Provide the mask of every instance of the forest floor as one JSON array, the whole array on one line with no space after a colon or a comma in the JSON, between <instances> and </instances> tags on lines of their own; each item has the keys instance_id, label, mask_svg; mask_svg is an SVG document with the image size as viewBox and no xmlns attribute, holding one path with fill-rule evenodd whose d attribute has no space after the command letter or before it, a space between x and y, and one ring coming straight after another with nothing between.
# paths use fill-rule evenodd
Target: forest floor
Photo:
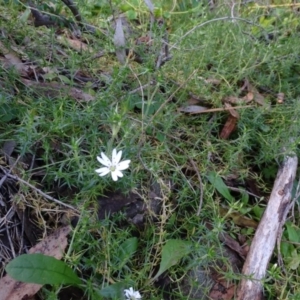
<instances>
[{"instance_id":1,"label":"forest floor","mask_svg":"<svg viewBox=\"0 0 300 300\"><path fill-rule=\"evenodd\" d=\"M39 252L63 260L80 279L80 283L69 286L50 280L49 262L44 264L45 280L38 274L30 279L27 273L21 296L33 299L125 299L130 295L123 292L131 287L137 292L132 299L169 299L236 299L243 274L243 269L252 241L269 201L277 174L286 158L292 155L299 156L300 128L300 62L299 49L300 27L300 5L287 0L267 4L262 1L244 3L237 1L178 1L122 0L114 1L78 0L73 7L71 1L33 1L30 7L18 1L6 0L0 6L0 176L1 271L0 290L4 285L7 264L20 254ZM277 241L261 283L265 299L300 299L299 268L300 258L299 185L297 176L292 176L288 200L293 204L280 224ZM16 285L11 281L11 285L5 284L8 294L16 293ZM40 283L34 290L32 283Z\"/></svg>"}]
</instances>

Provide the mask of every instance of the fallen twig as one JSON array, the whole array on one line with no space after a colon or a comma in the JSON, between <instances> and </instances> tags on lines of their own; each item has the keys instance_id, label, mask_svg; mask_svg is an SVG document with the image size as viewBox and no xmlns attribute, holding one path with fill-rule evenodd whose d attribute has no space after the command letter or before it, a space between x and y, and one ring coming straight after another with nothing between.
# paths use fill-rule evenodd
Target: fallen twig
<instances>
[{"instance_id":1,"label":"fallen twig","mask_svg":"<svg viewBox=\"0 0 300 300\"><path fill-rule=\"evenodd\" d=\"M275 246L276 240L286 219L288 212L291 208L290 203L293 184L296 175L298 160L297 155L289 155L284 160L283 164L279 170L274 185L267 207L257 229L254 237L246 260L242 272L245 277L246 278L241 281L237 299L240 300L259 300L263 298L263 286L261 281L264 277Z\"/></svg>"},{"instance_id":2,"label":"fallen twig","mask_svg":"<svg viewBox=\"0 0 300 300\"><path fill-rule=\"evenodd\" d=\"M4 171L7 176L8 177L18 181L26 185L38 193L45 198L50 201L52 201L62 206L67 207L78 213L79 213L79 210L78 210L72 206L61 201L53 197L48 195L28 182L15 175L9 174L5 169L0 166L3 172Z\"/></svg>"},{"instance_id":3,"label":"fallen twig","mask_svg":"<svg viewBox=\"0 0 300 300\"><path fill-rule=\"evenodd\" d=\"M260 198L261 197L257 195L246 190L247 189L233 187L229 186L227 186L229 190L236 191L236 192L245 193L256 198Z\"/></svg>"}]
</instances>

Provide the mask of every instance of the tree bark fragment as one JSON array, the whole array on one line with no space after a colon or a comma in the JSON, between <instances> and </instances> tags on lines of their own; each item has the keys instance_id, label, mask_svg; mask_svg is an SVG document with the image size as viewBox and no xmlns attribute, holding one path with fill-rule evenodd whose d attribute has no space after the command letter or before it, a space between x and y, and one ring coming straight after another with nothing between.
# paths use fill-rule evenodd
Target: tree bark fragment
<instances>
[{"instance_id":1,"label":"tree bark fragment","mask_svg":"<svg viewBox=\"0 0 300 300\"><path fill-rule=\"evenodd\" d=\"M277 236L285 222L288 211L290 208L290 203L293 184L296 174L298 161L297 156L287 156L284 160L282 165L278 172L269 201L263 216L260 222L254 237L242 271L243 275L246 278L241 281L237 299L240 300L258 300L263 299L263 287L261 281L264 277L275 246Z\"/></svg>"}]
</instances>

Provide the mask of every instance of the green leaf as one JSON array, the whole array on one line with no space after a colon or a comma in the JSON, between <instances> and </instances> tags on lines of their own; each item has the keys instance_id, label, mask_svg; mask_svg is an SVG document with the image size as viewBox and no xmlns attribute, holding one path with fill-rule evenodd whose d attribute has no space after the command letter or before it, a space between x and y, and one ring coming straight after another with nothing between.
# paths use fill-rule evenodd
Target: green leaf
<instances>
[{"instance_id":1,"label":"green leaf","mask_svg":"<svg viewBox=\"0 0 300 300\"><path fill-rule=\"evenodd\" d=\"M124 241L120 246L118 251L117 256L120 262L119 268L122 268L128 261L136 251L138 246L138 240L135 236Z\"/></svg>"},{"instance_id":2,"label":"green leaf","mask_svg":"<svg viewBox=\"0 0 300 300\"><path fill-rule=\"evenodd\" d=\"M29 8L27 8L21 15L19 18L19 19L22 23L26 23L29 18L31 13L31 9Z\"/></svg>"},{"instance_id":3,"label":"green leaf","mask_svg":"<svg viewBox=\"0 0 300 300\"><path fill-rule=\"evenodd\" d=\"M137 19L137 15L136 11L135 11L131 9L127 11L126 10L126 15L129 20L133 20Z\"/></svg>"},{"instance_id":4,"label":"green leaf","mask_svg":"<svg viewBox=\"0 0 300 300\"><path fill-rule=\"evenodd\" d=\"M156 135L157 140L161 142L164 142L166 139L166 135L162 133L158 132Z\"/></svg>"},{"instance_id":5,"label":"green leaf","mask_svg":"<svg viewBox=\"0 0 300 300\"><path fill-rule=\"evenodd\" d=\"M262 218L263 214L265 209L259 206L260 205L255 205L252 209L252 211L257 218L260 219Z\"/></svg>"},{"instance_id":6,"label":"green leaf","mask_svg":"<svg viewBox=\"0 0 300 300\"><path fill-rule=\"evenodd\" d=\"M289 222L288 222L284 225L286 225L287 233L288 233L288 237L289 241L293 242L298 243L300 242L300 235L299 228L296 227L296 226Z\"/></svg>"},{"instance_id":7,"label":"green leaf","mask_svg":"<svg viewBox=\"0 0 300 300\"><path fill-rule=\"evenodd\" d=\"M300 258L299 253L298 255L296 248L292 253L290 261L288 265L288 268L292 270L297 270L299 266L300 262Z\"/></svg>"},{"instance_id":8,"label":"green leaf","mask_svg":"<svg viewBox=\"0 0 300 300\"><path fill-rule=\"evenodd\" d=\"M289 259L290 258L293 251L295 249L293 245L289 243L283 242L281 242L280 247L281 254L285 259Z\"/></svg>"},{"instance_id":9,"label":"green leaf","mask_svg":"<svg viewBox=\"0 0 300 300\"><path fill-rule=\"evenodd\" d=\"M210 182L223 197L229 201L234 201L234 199L230 193L229 189L228 188L225 184L221 177L215 173L214 172L210 172L207 176L207 177Z\"/></svg>"},{"instance_id":10,"label":"green leaf","mask_svg":"<svg viewBox=\"0 0 300 300\"><path fill-rule=\"evenodd\" d=\"M21 255L9 262L5 269L6 269L8 275L15 279L15 280L29 283L44 284L80 284L81 282L77 275L74 272L66 263L56 259L56 258L38 253L33 254L27 254Z\"/></svg>"},{"instance_id":11,"label":"green leaf","mask_svg":"<svg viewBox=\"0 0 300 300\"><path fill-rule=\"evenodd\" d=\"M179 260L191 252L191 243L186 241L180 240L171 239L166 242L162 249L162 256L161 260L160 267L157 274L154 276L153 280L157 279L160 275L171 267L175 265L179 262Z\"/></svg>"},{"instance_id":12,"label":"green leaf","mask_svg":"<svg viewBox=\"0 0 300 300\"><path fill-rule=\"evenodd\" d=\"M108 286L97 292L100 296L111 299L124 299L124 290L126 287L127 286L125 282L119 282Z\"/></svg>"}]
</instances>

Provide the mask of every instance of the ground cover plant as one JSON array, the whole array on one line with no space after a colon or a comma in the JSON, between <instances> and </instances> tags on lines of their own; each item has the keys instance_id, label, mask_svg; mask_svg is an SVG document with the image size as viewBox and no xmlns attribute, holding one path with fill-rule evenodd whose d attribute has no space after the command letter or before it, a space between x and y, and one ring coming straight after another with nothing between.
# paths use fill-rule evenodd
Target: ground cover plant
<instances>
[{"instance_id":1,"label":"ground cover plant","mask_svg":"<svg viewBox=\"0 0 300 300\"><path fill-rule=\"evenodd\" d=\"M299 156L299 130L299 4L290 1L256 2L226 1L87 1L20 1L6 0L1 3L0 68L0 151L1 272L0 289L11 295L18 292L12 280L8 285L6 273L23 282L24 293L40 299L238 299L237 291L243 278L242 269L258 225L267 206L277 173L287 156ZM299 278L299 186L297 177L292 179L291 196L292 203L276 247L261 282L265 299L300 299Z\"/></svg>"}]
</instances>

